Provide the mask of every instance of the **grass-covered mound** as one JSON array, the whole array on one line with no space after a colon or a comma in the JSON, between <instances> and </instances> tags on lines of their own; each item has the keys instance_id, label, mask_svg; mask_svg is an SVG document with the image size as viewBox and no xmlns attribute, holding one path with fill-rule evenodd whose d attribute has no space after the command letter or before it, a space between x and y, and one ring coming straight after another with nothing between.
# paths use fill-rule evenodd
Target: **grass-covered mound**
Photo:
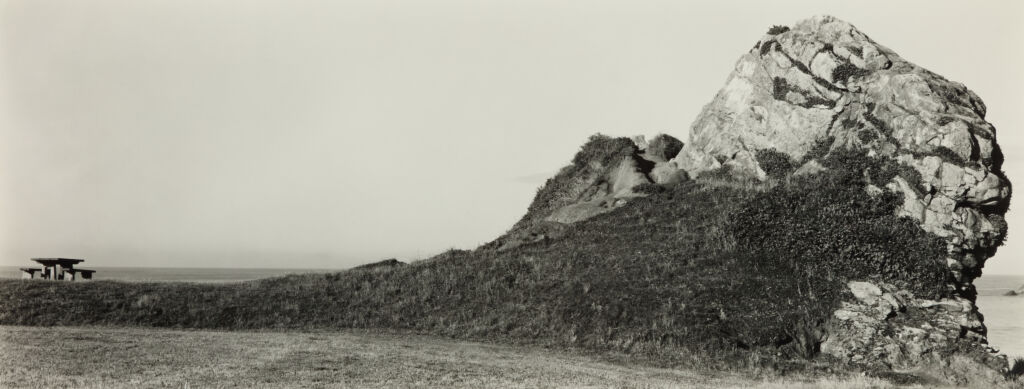
<instances>
[{"instance_id":1,"label":"grass-covered mound","mask_svg":"<svg viewBox=\"0 0 1024 389\"><path fill-rule=\"evenodd\" d=\"M500 250L485 247L474 251L453 251L408 265L359 268L332 274L298 275L233 284L141 283L106 282L68 283L10 280L0 282L0 324L43 325L118 325L234 329L287 328L389 328L458 337L618 350L670 359L735 362L752 350L767 350L771 355L812 356L821 339L818 331L845 293L844 282L853 279L872 279L898 284L925 295L942 294L945 282L942 243L910 221L892 216L900 198L889 194L871 196L863 187L888 169L883 162L855 152L835 152L823 162L832 169L820 175L801 178L784 175L767 183L722 181L727 174L644 190L649 194L605 214L571 225L557 238Z\"/></svg>"}]
</instances>

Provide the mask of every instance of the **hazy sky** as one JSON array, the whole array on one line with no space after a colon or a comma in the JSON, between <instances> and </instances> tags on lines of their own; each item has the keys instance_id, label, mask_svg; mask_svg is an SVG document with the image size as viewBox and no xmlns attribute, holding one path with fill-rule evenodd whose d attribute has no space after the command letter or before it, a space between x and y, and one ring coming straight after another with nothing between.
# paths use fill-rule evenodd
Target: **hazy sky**
<instances>
[{"instance_id":1,"label":"hazy sky","mask_svg":"<svg viewBox=\"0 0 1024 389\"><path fill-rule=\"evenodd\" d=\"M346 267L383 258L421 259L450 247L472 248L501 234L523 214L538 186L568 161L590 133L621 135L668 133L684 139L695 116L723 84L735 61L773 24L790 24L816 14L831 14L848 21L909 60L966 85L983 97L1007 158L1005 169L1012 181L1024 183L1024 6L1019 2L916 1L799 2L557 1L141 1L0 1L0 265L21 265L38 256L85 257L92 266ZM1013 207L1008 244L987 266L987 273L1024 273L1024 216Z\"/></svg>"}]
</instances>

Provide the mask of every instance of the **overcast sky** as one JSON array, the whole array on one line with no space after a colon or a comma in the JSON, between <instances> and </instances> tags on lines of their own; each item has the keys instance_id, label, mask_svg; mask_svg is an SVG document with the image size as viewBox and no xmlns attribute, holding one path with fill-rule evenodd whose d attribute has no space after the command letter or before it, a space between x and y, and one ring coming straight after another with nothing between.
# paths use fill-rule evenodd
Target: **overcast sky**
<instances>
[{"instance_id":1,"label":"overcast sky","mask_svg":"<svg viewBox=\"0 0 1024 389\"><path fill-rule=\"evenodd\" d=\"M0 1L0 265L27 265L29 256L85 257L91 266L344 267L390 257L406 260L426 257L450 247L472 248L501 234L523 214L538 186L569 160L588 135L596 132L624 136L665 132L685 139L691 122L722 85L736 60L773 24L790 24L816 14L832 14L848 21L909 60L966 85L983 97L1007 158L1005 169L1013 182L1024 182L1024 51L1024 7L1018 2L920 1L797 2L559 1L160 1L31 1ZM986 273L1024 273L1024 216L1012 210L1008 243L987 266Z\"/></svg>"}]
</instances>

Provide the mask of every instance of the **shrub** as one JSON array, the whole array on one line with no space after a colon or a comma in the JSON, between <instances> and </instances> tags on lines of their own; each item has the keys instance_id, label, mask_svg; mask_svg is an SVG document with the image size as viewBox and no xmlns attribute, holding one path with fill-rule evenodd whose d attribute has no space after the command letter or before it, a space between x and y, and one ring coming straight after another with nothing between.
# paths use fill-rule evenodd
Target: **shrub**
<instances>
[{"instance_id":1,"label":"shrub","mask_svg":"<svg viewBox=\"0 0 1024 389\"><path fill-rule=\"evenodd\" d=\"M830 151L832 146L835 142L835 136L826 136L817 139L812 147L804 156L800 164L805 163L813 159L823 159Z\"/></svg>"},{"instance_id":2,"label":"shrub","mask_svg":"<svg viewBox=\"0 0 1024 389\"><path fill-rule=\"evenodd\" d=\"M808 108L816 107L820 106L829 109L831 109L835 107L836 102L822 97L816 96L810 96L805 94L804 96L806 100L803 104L800 104L801 107Z\"/></svg>"},{"instance_id":3,"label":"shrub","mask_svg":"<svg viewBox=\"0 0 1024 389\"><path fill-rule=\"evenodd\" d=\"M634 193L645 194L654 194L664 192L666 188L661 185L654 183L644 183L633 187L632 190Z\"/></svg>"},{"instance_id":4,"label":"shrub","mask_svg":"<svg viewBox=\"0 0 1024 389\"><path fill-rule=\"evenodd\" d=\"M874 157L876 158L871 158L873 163L871 168L868 172L870 176L872 183L880 187L883 187L892 181L895 177L899 175L901 170L900 168L902 165L894 159L885 157Z\"/></svg>"},{"instance_id":5,"label":"shrub","mask_svg":"<svg viewBox=\"0 0 1024 389\"><path fill-rule=\"evenodd\" d=\"M869 157L866 150L841 148L833 151L827 160L822 161L825 166L836 171L836 175L849 183L863 182L863 184L873 184L882 188L891 181L899 172L899 164L896 160L886 157Z\"/></svg>"},{"instance_id":6,"label":"shrub","mask_svg":"<svg viewBox=\"0 0 1024 389\"><path fill-rule=\"evenodd\" d=\"M832 79L836 82L848 82L849 79L853 77L862 77L871 74L869 70L860 68L848 62L844 62L835 68L832 73Z\"/></svg>"},{"instance_id":7,"label":"shrub","mask_svg":"<svg viewBox=\"0 0 1024 389\"><path fill-rule=\"evenodd\" d=\"M796 167L789 155L772 148L768 149L760 149L755 152L755 157L761 169L765 171L768 176L774 178L779 179L784 177L791 173Z\"/></svg>"},{"instance_id":8,"label":"shrub","mask_svg":"<svg viewBox=\"0 0 1024 389\"><path fill-rule=\"evenodd\" d=\"M768 31L767 33L770 35L776 35L784 33L791 30L788 26L773 25Z\"/></svg>"},{"instance_id":9,"label":"shrub","mask_svg":"<svg viewBox=\"0 0 1024 389\"><path fill-rule=\"evenodd\" d=\"M773 98L776 100L785 101L786 95L790 90L787 80L783 78L779 77L773 77Z\"/></svg>"},{"instance_id":10,"label":"shrub","mask_svg":"<svg viewBox=\"0 0 1024 389\"><path fill-rule=\"evenodd\" d=\"M988 162L988 166L990 166L997 171L1001 171L1001 167L1005 161L1005 157L1000 147L997 143L993 143L993 148L991 153L991 157L986 158Z\"/></svg>"},{"instance_id":11,"label":"shrub","mask_svg":"<svg viewBox=\"0 0 1024 389\"><path fill-rule=\"evenodd\" d=\"M1019 381L1020 377L1024 376L1024 358L1018 357L1013 360L1010 368L1007 372L1007 378L1013 381Z\"/></svg>"},{"instance_id":12,"label":"shrub","mask_svg":"<svg viewBox=\"0 0 1024 389\"><path fill-rule=\"evenodd\" d=\"M1008 232L1008 225L1005 219L1005 216L998 214L988 214L988 219L996 229L999 233L999 240L995 242L995 246L998 247L1002 246L1005 242L1006 237Z\"/></svg>"},{"instance_id":13,"label":"shrub","mask_svg":"<svg viewBox=\"0 0 1024 389\"><path fill-rule=\"evenodd\" d=\"M572 160L572 164L578 168L582 168L591 163L596 163L606 167L612 165L623 157L631 155L637 151L635 145L630 139L622 137L616 138L609 137L601 134L596 134L591 136Z\"/></svg>"},{"instance_id":14,"label":"shrub","mask_svg":"<svg viewBox=\"0 0 1024 389\"><path fill-rule=\"evenodd\" d=\"M902 164L898 164L898 175L904 179L918 194L920 196L924 196L923 190L924 180L920 172L912 166Z\"/></svg>"},{"instance_id":15,"label":"shrub","mask_svg":"<svg viewBox=\"0 0 1024 389\"><path fill-rule=\"evenodd\" d=\"M876 132L869 129L863 129L859 131L858 130L857 135L858 139L860 140L862 144L868 144L879 138Z\"/></svg>"},{"instance_id":16,"label":"shrub","mask_svg":"<svg viewBox=\"0 0 1024 389\"><path fill-rule=\"evenodd\" d=\"M940 157L943 161L948 162L962 166L967 164L967 161L961 156L953 150L943 146L936 147L930 152L928 154Z\"/></svg>"},{"instance_id":17,"label":"shrub","mask_svg":"<svg viewBox=\"0 0 1024 389\"><path fill-rule=\"evenodd\" d=\"M874 111L877 106L873 103L865 103L866 110L863 114L863 118L881 132L887 138L892 136L893 131L886 122L875 116Z\"/></svg>"},{"instance_id":18,"label":"shrub","mask_svg":"<svg viewBox=\"0 0 1024 389\"><path fill-rule=\"evenodd\" d=\"M838 280L875 279L903 286L921 295L936 296L942 293L946 275L945 263L941 263L945 246L941 239L924 231L912 220L894 216L895 209L903 202L900 195L890 192L872 198L862 187L871 181L861 172L873 169L885 170L886 162L858 156L860 152L837 152L824 163L833 170L832 174L805 177L756 196L735 215L731 225L741 250L755 254L763 261L781 261L777 266L787 267L800 274L800 279L806 279L814 290L831 288L828 283Z\"/></svg>"},{"instance_id":19,"label":"shrub","mask_svg":"<svg viewBox=\"0 0 1024 389\"><path fill-rule=\"evenodd\" d=\"M763 56L762 57L768 53L777 42L773 40L769 40L769 41L763 43L760 47L760 56Z\"/></svg>"}]
</instances>

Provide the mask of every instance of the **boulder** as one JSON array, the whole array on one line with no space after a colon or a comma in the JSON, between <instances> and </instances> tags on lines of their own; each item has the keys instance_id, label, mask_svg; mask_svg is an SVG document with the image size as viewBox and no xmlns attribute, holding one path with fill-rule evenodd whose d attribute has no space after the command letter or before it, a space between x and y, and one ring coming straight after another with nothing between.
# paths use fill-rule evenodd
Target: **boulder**
<instances>
[{"instance_id":1,"label":"boulder","mask_svg":"<svg viewBox=\"0 0 1024 389\"><path fill-rule=\"evenodd\" d=\"M848 285L853 298L836 311L824 352L855 362L881 358L891 365L908 366L926 359L920 356L967 340L983 346L986 331L973 301L973 280L1006 235L1005 214L1012 189L1001 169L1003 156L996 141L995 128L985 120L986 107L979 97L964 86L911 63L842 20L829 16L817 16L762 36L750 51L740 57L722 88L694 121L685 144L670 165L687 172L692 178L727 165L732 173L765 181L765 174L756 158L756 150L775 149L800 162L794 176L828 173L816 159L839 148L863 149L871 157L895 160L901 168L890 182L864 187L875 196L887 191L900 193L905 201L897 214L915 219L923 229L945 240L949 251L939 260L948 264L951 282L948 287L957 297L936 304L900 297L900 290L894 286L881 287L863 280ZM926 324L931 329L922 334L918 329Z\"/></svg>"},{"instance_id":2,"label":"boulder","mask_svg":"<svg viewBox=\"0 0 1024 389\"><path fill-rule=\"evenodd\" d=\"M644 157L652 161L659 162L669 161L677 155L683 147L683 142L669 135L663 134L658 134L649 142L644 154Z\"/></svg>"}]
</instances>

